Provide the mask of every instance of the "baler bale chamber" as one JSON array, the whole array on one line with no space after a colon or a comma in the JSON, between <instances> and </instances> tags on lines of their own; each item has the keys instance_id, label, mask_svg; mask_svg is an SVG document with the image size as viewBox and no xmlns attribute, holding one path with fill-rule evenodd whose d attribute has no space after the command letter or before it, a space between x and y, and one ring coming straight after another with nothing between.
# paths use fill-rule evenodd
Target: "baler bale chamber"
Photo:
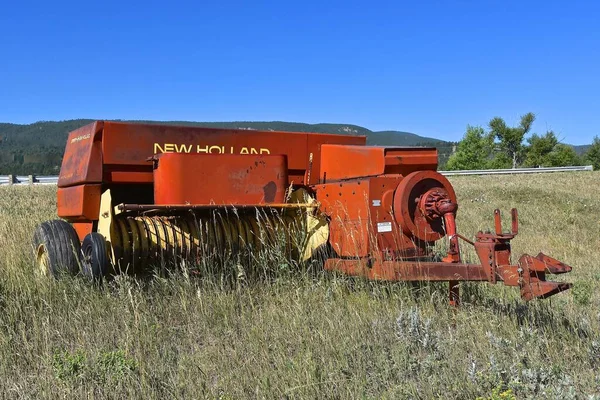
<instances>
[{"instance_id":1,"label":"baler bale chamber","mask_svg":"<svg viewBox=\"0 0 600 400\"><path fill-rule=\"evenodd\" d=\"M272 244L288 244L290 257L306 261L325 248L324 269L375 280L406 281L448 281L450 290L450 302L458 304L458 281L485 281L519 287L523 299L544 298L568 289L570 284L546 280L546 274L568 273L572 268L542 253L535 257L523 254L515 264L511 260L510 242L518 232L517 210L512 209L512 230L503 232L499 210L494 215L495 231L486 233L478 232L473 241L457 233L455 220L458 207L455 191L449 181L437 171L437 152L435 148L367 146L365 136L222 129L97 121L70 133L59 177L57 199L59 219L41 224L34 234L34 249L38 271L46 275L81 274L97 280L122 272L135 272L182 263L192 265L208 257L256 251ZM479 263L466 263L461 259L460 245L474 246ZM445 255L434 254L433 245L440 240L447 241L448 249Z\"/></svg>"}]
</instances>

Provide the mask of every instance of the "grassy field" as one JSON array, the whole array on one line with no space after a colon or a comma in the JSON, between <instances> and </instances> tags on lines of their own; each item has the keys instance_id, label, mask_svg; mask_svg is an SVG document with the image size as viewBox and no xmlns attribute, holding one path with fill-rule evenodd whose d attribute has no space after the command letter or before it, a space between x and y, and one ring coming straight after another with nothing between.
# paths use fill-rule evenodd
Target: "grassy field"
<instances>
[{"instance_id":1,"label":"grassy field","mask_svg":"<svg viewBox=\"0 0 600 400\"><path fill-rule=\"evenodd\" d=\"M326 398L440 398L444 399L493 398L546 398L555 399L600 398L600 272L596 260L600 243L600 173L568 173L533 176L461 177L452 179L459 198L458 230L469 237L480 229L492 228L492 209L518 207L521 219L521 232L512 245L515 255L542 251L574 266L573 272L562 278L575 284L574 289L550 299L523 304L516 288L478 284L462 284L463 306L456 310L447 307L447 289L441 284L414 287L408 284L374 283L325 274L282 273L277 280L243 282L232 287L221 284L218 278L191 279L183 275L170 279L156 278L144 283L122 276L102 288L94 288L77 278L54 282L35 276L30 240L36 223L55 217L55 187L16 187L0 189L0 392L3 398ZM467 259L475 260L473 252L465 252Z\"/></svg>"}]
</instances>

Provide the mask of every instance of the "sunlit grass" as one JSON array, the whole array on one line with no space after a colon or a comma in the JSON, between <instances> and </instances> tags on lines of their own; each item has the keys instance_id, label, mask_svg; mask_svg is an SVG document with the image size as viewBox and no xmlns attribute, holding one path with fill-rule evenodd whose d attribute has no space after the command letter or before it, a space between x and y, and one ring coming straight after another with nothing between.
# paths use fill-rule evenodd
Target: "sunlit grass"
<instances>
[{"instance_id":1,"label":"sunlit grass","mask_svg":"<svg viewBox=\"0 0 600 400\"><path fill-rule=\"evenodd\" d=\"M40 279L34 272L30 240L36 223L55 217L55 187L0 187L0 390L5 398L370 398L470 398L490 396L495 388L511 389L518 398L577 398L600 393L600 332L598 283L600 276L595 259L600 243L600 173L566 173L561 174L491 177L459 177L451 179L459 198L458 227L465 236L472 236L477 230L493 228L493 208L503 209L508 229L510 207L518 207L522 229L513 243L514 254L543 252L574 266L573 272L561 278L575 283L576 289L542 301L523 304L516 289L477 283L462 285L463 306L457 310L449 308L444 284L420 285L418 290L407 284L375 283L324 274L286 274L279 278L223 286L215 279L195 279L184 275L140 281L122 275L103 288L94 288L78 277L57 282ZM463 244L466 258L475 257Z\"/></svg>"}]
</instances>

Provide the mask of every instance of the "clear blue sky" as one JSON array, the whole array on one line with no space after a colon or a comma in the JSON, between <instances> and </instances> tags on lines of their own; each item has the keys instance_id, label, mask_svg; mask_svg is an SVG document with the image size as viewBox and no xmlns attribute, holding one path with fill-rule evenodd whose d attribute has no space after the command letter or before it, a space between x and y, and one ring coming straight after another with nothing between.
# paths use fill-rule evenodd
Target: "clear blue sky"
<instances>
[{"instance_id":1,"label":"clear blue sky","mask_svg":"<svg viewBox=\"0 0 600 400\"><path fill-rule=\"evenodd\" d=\"M600 135L600 7L596 1L418 1L404 2L294 1L129 2L98 2L6 1L0 10L0 121L19 123L80 118L220 121L243 120L280 120L302 122L333 122L359 124L373 130L404 130L448 140L460 140L467 125L484 125L496 115L516 124L520 115L532 110L538 117L533 130L540 133L552 128L565 143L588 144L594 135Z\"/></svg>"}]
</instances>

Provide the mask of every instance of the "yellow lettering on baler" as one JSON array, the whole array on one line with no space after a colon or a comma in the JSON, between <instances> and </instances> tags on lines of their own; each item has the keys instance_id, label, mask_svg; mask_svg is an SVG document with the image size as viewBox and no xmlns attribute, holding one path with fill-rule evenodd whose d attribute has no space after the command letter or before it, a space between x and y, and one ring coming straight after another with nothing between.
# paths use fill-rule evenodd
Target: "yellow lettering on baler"
<instances>
[{"instance_id":1,"label":"yellow lettering on baler","mask_svg":"<svg viewBox=\"0 0 600 400\"><path fill-rule=\"evenodd\" d=\"M270 150L265 148L260 148L246 147L242 147L239 154L270 154Z\"/></svg>"},{"instance_id":2,"label":"yellow lettering on baler","mask_svg":"<svg viewBox=\"0 0 600 400\"><path fill-rule=\"evenodd\" d=\"M190 153L192 149L192 145L187 145L183 144L179 145L175 144L175 151L178 153Z\"/></svg>"},{"instance_id":3,"label":"yellow lettering on baler","mask_svg":"<svg viewBox=\"0 0 600 400\"><path fill-rule=\"evenodd\" d=\"M216 154L225 154L227 150L229 154L270 154L270 150L267 148L241 147L238 152L234 145L227 148L222 145L203 145L197 144L195 148L195 153ZM191 144L155 143L153 144L154 154L165 153L192 153L195 146Z\"/></svg>"},{"instance_id":4,"label":"yellow lettering on baler","mask_svg":"<svg viewBox=\"0 0 600 400\"><path fill-rule=\"evenodd\" d=\"M74 138L71 141L71 143L74 143L89 139L91 138L91 134L85 134Z\"/></svg>"},{"instance_id":5,"label":"yellow lettering on baler","mask_svg":"<svg viewBox=\"0 0 600 400\"><path fill-rule=\"evenodd\" d=\"M154 143L154 149L153 154L164 153L164 149L161 147L159 143Z\"/></svg>"}]
</instances>

